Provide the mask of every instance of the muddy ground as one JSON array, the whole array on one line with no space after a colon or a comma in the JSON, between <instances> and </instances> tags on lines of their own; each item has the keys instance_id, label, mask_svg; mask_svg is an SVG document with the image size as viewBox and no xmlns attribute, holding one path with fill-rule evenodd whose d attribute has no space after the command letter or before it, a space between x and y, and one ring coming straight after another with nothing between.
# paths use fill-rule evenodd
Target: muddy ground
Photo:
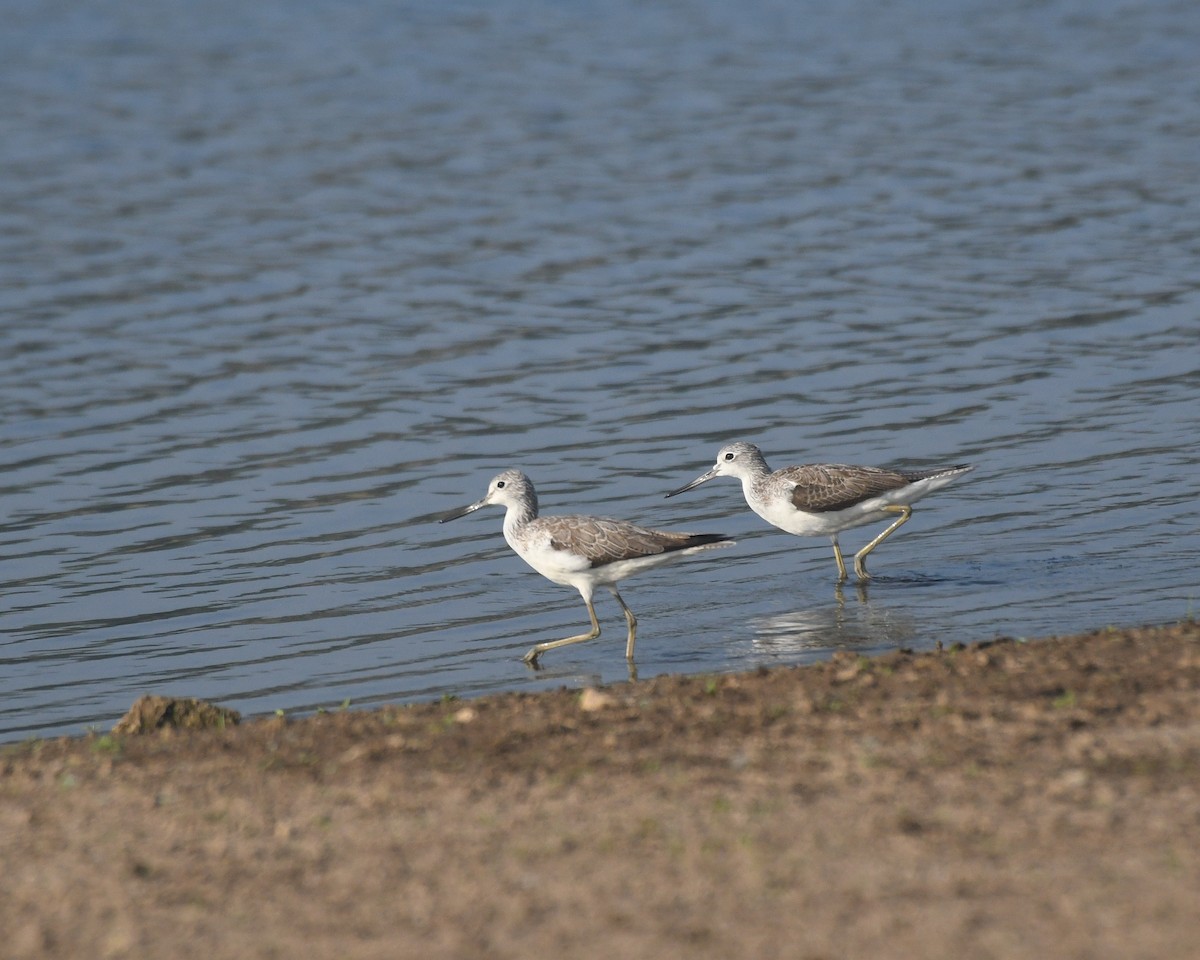
<instances>
[{"instance_id":1,"label":"muddy ground","mask_svg":"<svg viewBox=\"0 0 1200 960\"><path fill-rule=\"evenodd\" d=\"M0 957L91 957L253 958L906 958L1194 958L1200 955L1200 625L1188 624L864 659L843 655L820 665L727 676L667 677L592 691L564 691L331 714L301 720L259 719L221 730L29 742L0 749Z\"/></svg>"}]
</instances>

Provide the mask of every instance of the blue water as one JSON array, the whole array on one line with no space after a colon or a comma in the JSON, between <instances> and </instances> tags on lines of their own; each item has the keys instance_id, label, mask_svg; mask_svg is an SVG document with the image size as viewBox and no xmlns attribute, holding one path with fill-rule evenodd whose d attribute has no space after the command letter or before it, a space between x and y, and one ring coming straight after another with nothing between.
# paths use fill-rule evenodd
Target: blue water
<instances>
[{"instance_id":1,"label":"blue water","mask_svg":"<svg viewBox=\"0 0 1200 960\"><path fill-rule=\"evenodd\" d=\"M656 526L731 533L739 546L644 574L621 588L640 620L637 674L717 671L908 646L1181 619L1196 612L1200 412L1200 7L1189 3L751 3L229 3L129 2L101 5L10 3L0 58L0 740L106 728L143 692L205 697L253 714L599 682L627 678L621 611L600 595L601 639L548 654L536 674L518 659L532 643L583 631L587 615L577 594L534 575L504 545L497 509L438 526L441 514L479 498L496 471L518 465L536 481L544 512L598 512ZM972 461L977 471L918 504L912 521L872 556L873 582L836 589L828 541L788 537L748 512L733 481L719 480L667 502L662 495L700 474L730 439L756 441L774 466L825 460L917 467ZM875 532L845 533L852 550Z\"/></svg>"}]
</instances>

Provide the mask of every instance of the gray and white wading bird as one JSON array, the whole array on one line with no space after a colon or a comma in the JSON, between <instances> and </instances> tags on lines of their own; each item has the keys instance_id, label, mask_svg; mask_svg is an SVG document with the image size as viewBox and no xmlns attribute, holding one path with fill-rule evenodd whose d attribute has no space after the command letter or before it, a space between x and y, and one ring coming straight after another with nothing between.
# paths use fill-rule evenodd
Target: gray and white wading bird
<instances>
[{"instance_id":1,"label":"gray and white wading bird","mask_svg":"<svg viewBox=\"0 0 1200 960\"><path fill-rule=\"evenodd\" d=\"M870 579L865 566L866 556L907 521L913 512L909 505L921 497L948 484L974 468L966 464L931 471L911 472L842 464L814 464L791 466L771 472L758 447L746 442L734 442L720 449L714 466L698 478L665 496L672 497L722 475L740 479L746 501L753 511L772 525L798 536L830 536L838 569L838 582L846 581L847 573L837 535L843 530L894 518L894 522L854 555L854 568L859 579Z\"/></svg>"},{"instance_id":2,"label":"gray and white wading bird","mask_svg":"<svg viewBox=\"0 0 1200 960\"><path fill-rule=\"evenodd\" d=\"M592 629L588 633L538 644L522 658L534 667L544 651L597 638L601 631L592 600L595 587L604 586L613 594L623 610L628 627L626 659L633 661L637 620L616 589L616 583L636 573L706 549L734 544L725 535L680 533L646 529L621 520L578 515L538 516L538 500L531 480L519 470L511 469L494 476L484 498L440 519L444 523L493 504L506 507L503 530L507 543L526 563L549 580L578 589L587 607Z\"/></svg>"}]
</instances>

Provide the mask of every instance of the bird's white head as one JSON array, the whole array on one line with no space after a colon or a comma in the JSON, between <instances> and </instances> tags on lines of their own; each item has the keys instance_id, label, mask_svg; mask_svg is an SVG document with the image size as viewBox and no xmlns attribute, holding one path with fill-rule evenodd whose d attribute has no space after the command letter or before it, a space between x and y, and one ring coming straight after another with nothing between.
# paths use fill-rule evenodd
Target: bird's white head
<instances>
[{"instance_id":1,"label":"bird's white head","mask_svg":"<svg viewBox=\"0 0 1200 960\"><path fill-rule=\"evenodd\" d=\"M493 477L483 498L442 518L439 522L446 522L473 512L487 505L498 505L506 507L518 507L524 512L532 511L535 516L537 511L537 500L533 485L527 476L519 470L509 469Z\"/></svg>"},{"instance_id":2,"label":"bird's white head","mask_svg":"<svg viewBox=\"0 0 1200 960\"><path fill-rule=\"evenodd\" d=\"M717 477L728 476L744 479L768 471L762 454L754 444L738 441L722 447L712 468L691 482L666 495L670 497L685 492Z\"/></svg>"}]
</instances>

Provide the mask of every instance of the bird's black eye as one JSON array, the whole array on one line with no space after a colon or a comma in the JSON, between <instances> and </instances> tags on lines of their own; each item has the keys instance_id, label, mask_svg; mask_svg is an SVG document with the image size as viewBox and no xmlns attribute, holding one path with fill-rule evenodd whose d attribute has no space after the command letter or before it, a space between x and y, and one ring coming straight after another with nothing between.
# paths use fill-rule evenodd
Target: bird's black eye
<instances>
[{"instance_id":1,"label":"bird's black eye","mask_svg":"<svg viewBox=\"0 0 1200 960\"><path fill-rule=\"evenodd\" d=\"M731 461L735 458L735 454L733 452L729 452L725 454L724 459L726 461Z\"/></svg>"},{"instance_id":2,"label":"bird's black eye","mask_svg":"<svg viewBox=\"0 0 1200 960\"><path fill-rule=\"evenodd\" d=\"M506 483L507 482L500 480L502 481L497 481L496 486L497 488L501 488L505 487Z\"/></svg>"}]
</instances>

